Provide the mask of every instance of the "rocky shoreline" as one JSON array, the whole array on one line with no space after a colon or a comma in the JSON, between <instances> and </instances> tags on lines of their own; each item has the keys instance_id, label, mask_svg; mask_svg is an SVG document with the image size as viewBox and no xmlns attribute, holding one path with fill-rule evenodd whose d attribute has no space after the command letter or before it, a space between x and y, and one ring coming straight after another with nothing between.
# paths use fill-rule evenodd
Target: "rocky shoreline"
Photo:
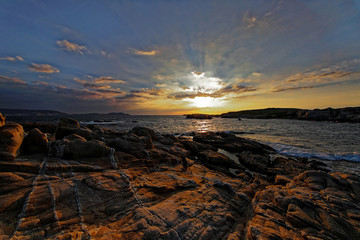
<instances>
[{"instance_id":1,"label":"rocky shoreline","mask_svg":"<svg viewBox=\"0 0 360 240\"><path fill-rule=\"evenodd\" d=\"M330 239L360 239L360 185L359 168L353 163L344 162L338 165L311 159L280 156L271 147L224 132L210 132L197 134L192 138L161 134L145 127L136 127L128 132L120 132L91 125L84 127L73 119L61 119L57 125L35 123L22 125L0 121L0 239L198 239L297 239L301 240Z\"/></svg>"},{"instance_id":2,"label":"rocky shoreline","mask_svg":"<svg viewBox=\"0 0 360 240\"><path fill-rule=\"evenodd\" d=\"M299 120L322 121L349 122L360 123L360 107L347 107L345 108L340 108L336 109L332 108L310 110L306 109L288 108L272 108L252 110L248 110L233 112L224 113L219 116L225 118L243 118L266 119L295 119Z\"/></svg>"}]
</instances>

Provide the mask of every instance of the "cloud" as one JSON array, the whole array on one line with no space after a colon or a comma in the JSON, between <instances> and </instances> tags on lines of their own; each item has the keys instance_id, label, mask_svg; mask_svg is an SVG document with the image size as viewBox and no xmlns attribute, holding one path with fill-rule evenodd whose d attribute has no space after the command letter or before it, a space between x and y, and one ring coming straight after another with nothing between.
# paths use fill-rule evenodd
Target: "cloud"
<instances>
[{"instance_id":1,"label":"cloud","mask_svg":"<svg viewBox=\"0 0 360 240\"><path fill-rule=\"evenodd\" d=\"M53 73L60 72L60 70L55 67L48 64L40 64L32 63L27 67L32 71L36 72L49 73Z\"/></svg>"},{"instance_id":2,"label":"cloud","mask_svg":"<svg viewBox=\"0 0 360 240\"><path fill-rule=\"evenodd\" d=\"M110 76L101 76L97 78L91 77L93 76L88 76L89 80L80 79L75 77L74 80L79 83L83 85L85 88L92 89L110 89L113 87L110 85L107 84L116 84L120 83L122 84L126 83L126 82L122 80L116 79Z\"/></svg>"},{"instance_id":3,"label":"cloud","mask_svg":"<svg viewBox=\"0 0 360 240\"><path fill-rule=\"evenodd\" d=\"M24 59L20 56L12 57L9 56L5 57L0 57L0 60L4 60L13 62L18 61L24 61Z\"/></svg>"},{"instance_id":4,"label":"cloud","mask_svg":"<svg viewBox=\"0 0 360 240\"><path fill-rule=\"evenodd\" d=\"M114 77L108 76L101 76L97 78L93 78L95 83L118 83L125 84L126 82L122 80L113 78Z\"/></svg>"},{"instance_id":5,"label":"cloud","mask_svg":"<svg viewBox=\"0 0 360 240\"><path fill-rule=\"evenodd\" d=\"M276 93L279 92L290 91L299 90L303 90L307 89L316 88L316 86L312 86L296 87L292 87L284 88L280 86L276 87L275 87L272 92Z\"/></svg>"},{"instance_id":6,"label":"cloud","mask_svg":"<svg viewBox=\"0 0 360 240\"><path fill-rule=\"evenodd\" d=\"M328 81L330 79L334 80L342 78L353 74L360 73L360 72L351 72L337 71L333 71L330 69L325 69L325 71L322 69L318 71L307 72L303 73L299 73L291 76L286 79L288 83L304 81L306 82L313 81L321 82Z\"/></svg>"},{"instance_id":7,"label":"cloud","mask_svg":"<svg viewBox=\"0 0 360 240\"><path fill-rule=\"evenodd\" d=\"M46 79L51 79L51 77L42 75L38 75L39 78Z\"/></svg>"},{"instance_id":8,"label":"cloud","mask_svg":"<svg viewBox=\"0 0 360 240\"><path fill-rule=\"evenodd\" d=\"M308 70L306 71L293 74L285 78L283 81L269 91L277 93L287 91L301 90L313 88L318 88L328 86L333 86L333 85L349 83L353 80L357 80L360 73L360 61L358 58L353 60L343 61L336 64L320 67L322 68Z\"/></svg>"},{"instance_id":9,"label":"cloud","mask_svg":"<svg viewBox=\"0 0 360 240\"><path fill-rule=\"evenodd\" d=\"M162 88L167 87L167 84L161 83L157 83L155 86L155 87Z\"/></svg>"},{"instance_id":10,"label":"cloud","mask_svg":"<svg viewBox=\"0 0 360 240\"><path fill-rule=\"evenodd\" d=\"M82 85L86 88L97 89L107 89L112 87L108 85L98 85L89 83L85 83Z\"/></svg>"},{"instance_id":11,"label":"cloud","mask_svg":"<svg viewBox=\"0 0 360 240\"><path fill-rule=\"evenodd\" d=\"M35 81L32 83L40 85L46 86L50 85L46 82L40 81Z\"/></svg>"},{"instance_id":12,"label":"cloud","mask_svg":"<svg viewBox=\"0 0 360 240\"><path fill-rule=\"evenodd\" d=\"M132 52L137 55L150 56L158 55L160 52L156 50L145 51L136 49L132 49L134 50Z\"/></svg>"},{"instance_id":13,"label":"cloud","mask_svg":"<svg viewBox=\"0 0 360 240\"><path fill-rule=\"evenodd\" d=\"M150 99L156 97L163 96L166 90L154 88L143 88L139 90L134 90L130 91L130 93L123 96L116 98L119 100L124 100L141 99Z\"/></svg>"},{"instance_id":14,"label":"cloud","mask_svg":"<svg viewBox=\"0 0 360 240\"><path fill-rule=\"evenodd\" d=\"M220 98L225 97L230 94L237 95L242 94L240 93L253 92L259 90L250 86L246 86L239 84L230 84L216 91L212 92L200 92L196 91L194 92L190 92L174 93L169 95L169 98L182 99L190 98L191 99L198 97L207 97Z\"/></svg>"},{"instance_id":15,"label":"cloud","mask_svg":"<svg viewBox=\"0 0 360 240\"><path fill-rule=\"evenodd\" d=\"M251 75L255 77L259 77L263 75L262 73L257 72L253 72Z\"/></svg>"},{"instance_id":16,"label":"cloud","mask_svg":"<svg viewBox=\"0 0 360 240\"><path fill-rule=\"evenodd\" d=\"M20 61L24 61L24 59L20 56L16 56L16 58Z\"/></svg>"},{"instance_id":17,"label":"cloud","mask_svg":"<svg viewBox=\"0 0 360 240\"><path fill-rule=\"evenodd\" d=\"M88 76L89 79L83 80L85 79L80 79L75 77L74 80L75 81L83 85L85 91L91 92L95 94L95 96L99 99L111 99L115 97L119 97L120 95L124 95L127 93L118 88L112 88L114 87L108 84L118 83L122 83L121 84L125 83L125 81L119 80L109 76L102 76L97 78L91 77L93 76Z\"/></svg>"},{"instance_id":18,"label":"cloud","mask_svg":"<svg viewBox=\"0 0 360 240\"><path fill-rule=\"evenodd\" d=\"M0 75L0 82L5 83L16 83L21 84L25 84L27 83L18 78L8 77L9 76Z\"/></svg>"},{"instance_id":19,"label":"cloud","mask_svg":"<svg viewBox=\"0 0 360 240\"><path fill-rule=\"evenodd\" d=\"M74 52L78 53L82 55L84 55L84 51L87 51L87 48L84 46L79 45L75 43L72 43L66 40L59 40L55 42L59 45L58 46L64 49L69 52Z\"/></svg>"},{"instance_id":20,"label":"cloud","mask_svg":"<svg viewBox=\"0 0 360 240\"><path fill-rule=\"evenodd\" d=\"M233 93L237 94L247 92L253 92L259 90L250 86L246 86L239 84L233 84L225 87L216 92L216 94L222 96L226 94Z\"/></svg>"},{"instance_id":21,"label":"cloud","mask_svg":"<svg viewBox=\"0 0 360 240\"><path fill-rule=\"evenodd\" d=\"M343 61L333 65L323 67L319 69L314 69L305 71L305 72L293 74L285 79L287 83L302 82L330 82L344 78L351 75L360 73L360 59L352 59L354 60Z\"/></svg>"}]
</instances>

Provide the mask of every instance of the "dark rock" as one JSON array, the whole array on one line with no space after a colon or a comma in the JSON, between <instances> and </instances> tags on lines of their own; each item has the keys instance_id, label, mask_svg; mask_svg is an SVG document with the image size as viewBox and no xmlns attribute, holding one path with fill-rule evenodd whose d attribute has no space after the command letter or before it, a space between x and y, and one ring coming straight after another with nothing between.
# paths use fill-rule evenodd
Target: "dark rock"
<instances>
[{"instance_id":1,"label":"dark rock","mask_svg":"<svg viewBox=\"0 0 360 240\"><path fill-rule=\"evenodd\" d=\"M46 133L54 134L55 130L56 132L57 125L49 123L33 122L22 122L21 124L23 127L25 132L28 132L35 128L39 129L41 132Z\"/></svg>"},{"instance_id":2,"label":"dark rock","mask_svg":"<svg viewBox=\"0 0 360 240\"><path fill-rule=\"evenodd\" d=\"M62 118L61 120L60 118L58 125L56 129L55 136L56 139L60 139L64 138L64 137L75 133L80 129L80 125L79 124L76 120L72 119Z\"/></svg>"},{"instance_id":3,"label":"dark rock","mask_svg":"<svg viewBox=\"0 0 360 240\"><path fill-rule=\"evenodd\" d=\"M141 136L149 136L153 138L155 138L155 131L154 131L151 129L144 127L134 127L134 128L130 130L130 133L134 134L140 137Z\"/></svg>"},{"instance_id":4,"label":"dark rock","mask_svg":"<svg viewBox=\"0 0 360 240\"><path fill-rule=\"evenodd\" d=\"M65 139L65 142L63 158L66 159L74 159L93 158L108 157L110 154L110 148L106 146L103 142L96 140L94 140L88 141L83 138L79 137L73 135L73 136L68 139Z\"/></svg>"},{"instance_id":5,"label":"dark rock","mask_svg":"<svg viewBox=\"0 0 360 240\"><path fill-rule=\"evenodd\" d=\"M255 154L249 151L244 151L237 155L239 160L241 164L248 168L252 171L264 174L268 173L267 172L268 167L270 159L268 155L265 155Z\"/></svg>"},{"instance_id":6,"label":"dark rock","mask_svg":"<svg viewBox=\"0 0 360 240\"><path fill-rule=\"evenodd\" d=\"M206 150L199 153L198 154L199 159L203 162L206 163L210 163L210 164L223 166L230 167L235 165L235 164L231 159L224 155L220 153L210 150Z\"/></svg>"},{"instance_id":7,"label":"dark rock","mask_svg":"<svg viewBox=\"0 0 360 240\"><path fill-rule=\"evenodd\" d=\"M20 147L23 141L24 135L24 131L22 126L18 124L6 124L0 128L0 160L14 160L19 153Z\"/></svg>"},{"instance_id":8,"label":"dark rock","mask_svg":"<svg viewBox=\"0 0 360 240\"><path fill-rule=\"evenodd\" d=\"M180 141L186 149L190 150L193 154L197 154L199 152L207 150L217 151L217 148L210 145L206 144L199 143L191 140L182 140Z\"/></svg>"},{"instance_id":9,"label":"dark rock","mask_svg":"<svg viewBox=\"0 0 360 240\"><path fill-rule=\"evenodd\" d=\"M39 129L35 128L31 130L25 138L23 144L23 149L24 153L29 153L27 154L34 153L41 153L46 154L48 150L48 140L46 134L42 133Z\"/></svg>"}]
</instances>

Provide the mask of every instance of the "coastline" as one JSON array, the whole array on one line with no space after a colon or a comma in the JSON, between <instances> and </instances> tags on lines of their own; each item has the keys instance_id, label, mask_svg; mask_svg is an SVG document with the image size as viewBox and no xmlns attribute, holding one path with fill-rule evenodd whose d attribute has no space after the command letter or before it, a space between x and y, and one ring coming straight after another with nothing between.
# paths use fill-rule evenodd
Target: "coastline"
<instances>
[{"instance_id":1,"label":"coastline","mask_svg":"<svg viewBox=\"0 0 360 240\"><path fill-rule=\"evenodd\" d=\"M138 239L271 239L275 238L288 239L307 239L311 238L326 239L340 238L345 239L355 239L360 237L360 205L360 174L353 168L355 163L343 162L337 164L322 160L282 156L270 147L252 140L241 138L227 132L207 132L194 134L193 139L158 133L145 127L136 127L127 132L120 132L95 126L81 127L77 121L63 118L56 126L41 124L28 125L25 133L20 125L9 123L0 128L1 140L12 134L12 141L1 141L8 144L6 155L2 146L0 166L0 184L2 191L0 202L0 236L4 238L43 238L48 239L87 238L98 239L105 238Z\"/></svg>"}]
</instances>

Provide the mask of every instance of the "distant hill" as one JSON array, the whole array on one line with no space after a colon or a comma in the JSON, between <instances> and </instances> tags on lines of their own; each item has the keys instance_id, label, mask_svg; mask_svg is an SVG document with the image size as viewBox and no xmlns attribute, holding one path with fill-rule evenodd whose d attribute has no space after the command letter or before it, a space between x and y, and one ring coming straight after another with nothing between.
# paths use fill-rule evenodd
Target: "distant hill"
<instances>
[{"instance_id":1,"label":"distant hill","mask_svg":"<svg viewBox=\"0 0 360 240\"><path fill-rule=\"evenodd\" d=\"M13 116L46 116L61 115L65 115L67 114L62 112L51 110L38 110L20 109L0 109L0 113L4 114L2 115Z\"/></svg>"},{"instance_id":2,"label":"distant hill","mask_svg":"<svg viewBox=\"0 0 360 240\"><path fill-rule=\"evenodd\" d=\"M225 118L244 118L267 119L294 119L303 120L326 121L349 122L360 122L360 107L348 107L346 108L341 108L335 109L331 108L321 109L316 109L312 110L292 108L273 108L250 110L245 110L241 111L224 113L219 116Z\"/></svg>"},{"instance_id":3,"label":"distant hill","mask_svg":"<svg viewBox=\"0 0 360 240\"><path fill-rule=\"evenodd\" d=\"M108 120L110 121L118 118L124 116L130 115L125 113L119 112L114 112L105 114L97 113L74 114L70 114L58 111L50 110L40 110L18 109L0 109L0 113L6 116L6 120L10 121L21 122L57 122L61 118L71 118L75 119L79 121L86 121L99 120L103 121Z\"/></svg>"}]
</instances>

